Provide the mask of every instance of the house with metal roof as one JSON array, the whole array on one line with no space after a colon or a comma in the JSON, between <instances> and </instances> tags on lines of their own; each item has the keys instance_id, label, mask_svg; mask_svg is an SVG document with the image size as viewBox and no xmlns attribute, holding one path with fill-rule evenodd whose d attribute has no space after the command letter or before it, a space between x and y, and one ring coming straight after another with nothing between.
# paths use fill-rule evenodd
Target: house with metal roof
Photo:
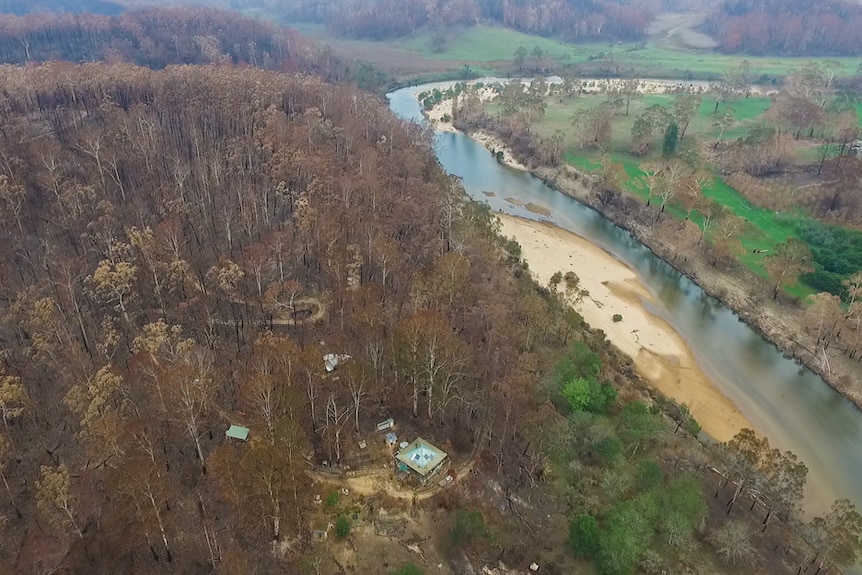
<instances>
[{"instance_id":1,"label":"house with metal roof","mask_svg":"<svg viewBox=\"0 0 862 575\"><path fill-rule=\"evenodd\" d=\"M237 439L243 441L248 441L250 430L244 427L235 425L231 425L226 431L225 434L227 438Z\"/></svg>"},{"instance_id":2,"label":"house with metal roof","mask_svg":"<svg viewBox=\"0 0 862 575\"><path fill-rule=\"evenodd\" d=\"M405 447L396 452L395 457L397 469L403 472L409 472L416 477L424 484L438 471L442 468L447 459L447 454L435 446L421 438L418 438Z\"/></svg>"}]
</instances>

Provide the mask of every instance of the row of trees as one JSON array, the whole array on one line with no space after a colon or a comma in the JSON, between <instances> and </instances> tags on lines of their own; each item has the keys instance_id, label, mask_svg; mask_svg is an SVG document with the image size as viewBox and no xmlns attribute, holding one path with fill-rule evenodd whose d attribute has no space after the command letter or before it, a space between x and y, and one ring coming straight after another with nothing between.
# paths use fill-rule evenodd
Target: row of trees
<instances>
[{"instance_id":1,"label":"row of trees","mask_svg":"<svg viewBox=\"0 0 862 575\"><path fill-rule=\"evenodd\" d=\"M80 13L89 13L107 15L116 15L122 12L125 8L124 4L108 0L84 0L69 5L59 6L49 1L37 0L33 2L22 3L16 0L0 0L0 13L20 15L35 13L47 13L57 11Z\"/></svg>"},{"instance_id":2,"label":"row of trees","mask_svg":"<svg viewBox=\"0 0 862 575\"><path fill-rule=\"evenodd\" d=\"M795 71L773 98L773 104L746 136L725 142L724 135L737 124L733 102L742 102L751 91L750 65L744 61L710 86L709 94L715 101L712 117L712 141L706 141L701 132L688 135L691 122L702 112L704 93L686 91L674 96L669 105L643 106L632 124L630 154L652 157L660 146L664 161L645 163L646 176L630 183L627 173L605 158L600 162L603 191L620 191L629 184L643 189L648 208L655 200L659 207L656 222L669 204L681 208L687 222L695 213L700 230L698 242L705 236L722 241L748 227L744 222L729 223L734 216L703 193L715 184L701 165L711 160L730 175L724 177L754 204L772 210L807 211L811 216L831 222L852 223L860 218L858 194L852 194L861 162L854 154L853 143L859 135L858 116L852 102L834 87L835 66L810 63ZM543 117L550 95L561 100L576 98L585 89L581 80L568 69L561 84L549 86L540 78L527 85L517 81L495 86L500 112L496 119L487 114L478 93L483 87L462 87L454 103L454 123L464 129L489 128L498 130L517 151L543 164L557 166L567 145L574 143L584 151L610 153L616 127L642 93L642 82L632 78L605 86L602 100L588 108L581 108L571 117L575 131L567 136L561 129L540 139L534 135L532 125ZM860 268L858 241L856 233L802 219L792 221L814 256L802 279L812 287L844 297L843 281ZM792 177L765 179L761 176L787 171L797 136L819 142L818 179L798 185ZM716 236L717 224L735 232ZM727 250L720 248L721 258L710 258L714 265L725 259ZM741 253L741 244L731 251Z\"/></svg>"},{"instance_id":3,"label":"row of trees","mask_svg":"<svg viewBox=\"0 0 862 575\"><path fill-rule=\"evenodd\" d=\"M756 436L750 429L743 429L730 441L721 447L724 482L715 491L716 498L729 486L731 495L726 503L727 515L731 513L735 504L745 495L750 496L752 511L758 504L763 508L762 531L766 530L775 516L786 522L795 522L798 517L808 470L804 463L800 462L793 453L771 448L767 440ZM862 557L862 517L847 499L836 500L827 515L815 518L801 527L802 536L811 546L812 553L805 555L797 568L808 570L811 564L817 564L816 572L835 568L840 569L853 565ZM745 552L744 542L737 537L736 550L727 549L727 559L752 561L751 551ZM725 533L725 540L733 539L732 533Z\"/></svg>"}]
</instances>

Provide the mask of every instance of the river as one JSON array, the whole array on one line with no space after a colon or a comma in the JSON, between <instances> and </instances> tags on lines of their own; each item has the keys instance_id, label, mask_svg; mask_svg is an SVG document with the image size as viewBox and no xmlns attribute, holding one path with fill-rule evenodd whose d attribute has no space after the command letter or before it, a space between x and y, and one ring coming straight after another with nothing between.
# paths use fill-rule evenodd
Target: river
<instances>
[{"instance_id":1,"label":"river","mask_svg":"<svg viewBox=\"0 0 862 575\"><path fill-rule=\"evenodd\" d=\"M546 220L582 236L633 268L654 299L649 310L670 324L688 344L702 370L727 397L734 402L759 433L767 437L773 446L794 452L809 468L805 505L806 511L823 514L835 498L846 497L862 508L862 412L825 383L821 378L787 358L722 304L654 254L629 234L593 210L550 187L534 176L499 164L483 145L460 133L437 133L435 148L438 158L447 172L461 178L466 191L474 200L486 202L495 210L526 218ZM435 87L449 87L450 82L404 88L388 94L391 109L401 117L419 122L424 121L415 93ZM538 216L504 199L514 197L524 204L535 203L551 210L551 217ZM488 197L482 192L494 192L495 197Z\"/></svg>"}]
</instances>

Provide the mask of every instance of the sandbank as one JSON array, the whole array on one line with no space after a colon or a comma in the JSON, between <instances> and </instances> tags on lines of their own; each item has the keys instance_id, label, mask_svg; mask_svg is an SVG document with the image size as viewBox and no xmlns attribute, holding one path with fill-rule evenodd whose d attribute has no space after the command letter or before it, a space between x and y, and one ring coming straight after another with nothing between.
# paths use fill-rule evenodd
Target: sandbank
<instances>
[{"instance_id":1,"label":"sandbank","mask_svg":"<svg viewBox=\"0 0 862 575\"><path fill-rule=\"evenodd\" d=\"M582 237L548 223L533 221L498 213L504 236L513 238L522 246L522 254L536 280L546 286L554 273L573 271L580 279L580 287L590 293L574 306L591 327L603 330L609 341L633 358L637 371L662 394L688 406L705 433L719 441L730 440L742 427L754 428L733 403L703 373L685 342L668 323L646 310L644 301L653 301L651 295L638 279L636 273L624 263ZM622 315L622 321L613 322L614 314Z\"/></svg>"},{"instance_id":2,"label":"sandbank","mask_svg":"<svg viewBox=\"0 0 862 575\"><path fill-rule=\"evenodd\" d=\"M503 151L502 163L514 169L528 172L528 167L514 159L514 155L502 139L490 132L484 131L473 131L467 136L484 145L490 152ZM429 110L423 110L424 115L435 130L442 132L457 133L458 131L454 126L451 119L454 100L446 98ZM479 93L481 99L484 103L492 100L497 96L493 89L485 87ZM419 92L414 95L418 98Z\"/></svg>"}]
</instances>

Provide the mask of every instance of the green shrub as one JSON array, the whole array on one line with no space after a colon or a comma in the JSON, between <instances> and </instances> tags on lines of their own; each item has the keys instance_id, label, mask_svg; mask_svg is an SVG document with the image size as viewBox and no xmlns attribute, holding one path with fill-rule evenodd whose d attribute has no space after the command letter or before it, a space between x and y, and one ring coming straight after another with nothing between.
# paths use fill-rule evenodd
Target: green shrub
<instances>
[{"instance_id":1,"label":"green shrub","mask_svg":"<svg viewBox=\"0 0 862 575\"><path fill-rule=\"evenodd\" d=\"M650 408L638 400L626 404L618 421L617 431L621 439L634 454L641 446L649 443L665 429L663 422L660 417L651 412Z\"/></svg>"},{"instance_id":2,"label":"green shrub","mask_svg":"<svg viewBox=\"0 0 862 575\"><path fill-rule=\"evenodd\" d=\"M518 261L522 256L522 249L520 245L515 239L510 239L505 242L504 248L510 256L510 261Z\"/></svg>"},{"instance_id":3,"label":"green shrub","mask_svg":"<svg viewBox=\"0 0 862 575\"><path fill-rule=\"evenodd\" d=\"M597 377L602 367L602 362L600 356L591 350L582 342L576 342L572 347L570 351L570 357L579 375L585 377Z\"/></svg>"},{"instance_id":4,"label":"green shrub","mask_svg":"<svg viewBox=\"0 0 862 575\"><path fill-rule=\"evenodd\" d=\"M415 565L411 563L407 563L395 571L392 572L392 575L424 575L424 572Z\"/></svg>"},{"instance_id":5,"label":"green shrub","mask_svg":"<svg viewBox=\"0 0 862 575\"><path fill-rule=\"evenodd\" d=\"M470 542L474 539L485 535L486 529L483 514L477 509L467 510L460 510L456 512L450 534L450 540L455 546L460 546Z\"/></svg>"},{"instance_id":6,"label":"green shrub","mask_svg":"<svg viewBox=\"0 0 862 575\"><path fill-rule=\"evenodd\" d=\"M342 515L337 518L335 526L335 533L337 538L342 539L346 538L350 534L351 528L351 524L349 519L346 516Z\"/></svg>"},{"instance_id":7,"label":"green shrub","mask_svg":"<svg viewBox=\"0 0 862 575\"><path fill-rule=\"evenodd\" d=\"M567 382L560 391L561 395L565 398L572 411L587 411L592 413L605 414L616 398L616 391L608 383L600 383L594 378L575 377Z\"/></svg>"},{"instance_id":8,"label":"green shrub","mask_svg":"<svg viewBox=\"0 0 862 575\"><path fill-rule=\"evenodd\" d=\"M641 491L648 491L662 484L663 480L663 473L658 463L653 460L647 460L640 463L638 470L638 486Z\"/></svg>"},{"instance_id":9,"label":"green shrub","mask_svg":"<svg viewBox=\"0 0 862 575\"><path fill-rule=\"evenodd\" d=\"M590 382L583 378L574 378L564 385L561 392L564 397L573 411L585 411L591 400L590 387Z\"/></svg>"},{"instance_id":10,"label":"green shrub","mask_svg":"<svg viewBox=\"0 0 862 575\"><path fill-rule=\"evenodd\" d=\"M693 417L689 417L685 423L684 427L686 431L696 438L699 435L702 429L701 426Z\"/></svg>"},{"instance_id":11,"label":"green shrub","mask_svg":"<svg viewBox=\"0 0 862 575\"><path fill-rule=\"evenodd\" d=\"M601 575L630 575L634 572L638 560L647 548L654 530L650 518L657 511L650 498L639 497L634 500L622 503L609 513L605 521L605 527L602 531L596 559L597 572Z\"/></svg>"},{"instance_id":12,"label":"green shrub","mask_svg":"<svg viewBox=\"0 0 862 575\"><path fill-rule=\"evenodd\" d=\"M597 521L593 516L586 514L581 514L571 521L569 528L569 536L568 540L569 546L574 554L578 557L585 558L593 558L599 550L600 538L600 530Z\"/></svg>"},{"instance_id":13,"label":"green shrub","mask_svg":"<svg viewBox=\"0 0 862 575\"><path fill-rule=\"evenodd\" d=\"M614 462L622 454L623 448L621 441L616 437L607 437L597 442L592 448L592 452L595 458L598 462L606 465Z\"/></svg>"},{"instance_id":14,"label":"green shrub","mask_svg":"<svg viewBox=\"0 0 862 575\"><path fill-rule=\"evenodd\" d=\"M324 501L325 506L329 508L333 508L337 506L340 500L340 496L339 492L334 490L328 494Z\"/></svg>"},{"instance_id":15,"label":"green shrub","mask_svg":"<svg viewBox=\"0 0 862 575\"><path fill-rule=\"evenodd\" d=\"M553 291L556 291L558 285L562 282L563 278L562 274L559 270L552 275L549 282L549 285Z\"/></svg>"},{"instance_id":16,"label":"green shrub","mask_svg":"<svg viewBox=\"0 0 862 575\"><path fill-rule=\"evenodd\" d=\"M623 319L621 314L614 314L612 317L612 319L614 323L618 323L622 321L622 319Z\"/></svg>"}]
</instances>

